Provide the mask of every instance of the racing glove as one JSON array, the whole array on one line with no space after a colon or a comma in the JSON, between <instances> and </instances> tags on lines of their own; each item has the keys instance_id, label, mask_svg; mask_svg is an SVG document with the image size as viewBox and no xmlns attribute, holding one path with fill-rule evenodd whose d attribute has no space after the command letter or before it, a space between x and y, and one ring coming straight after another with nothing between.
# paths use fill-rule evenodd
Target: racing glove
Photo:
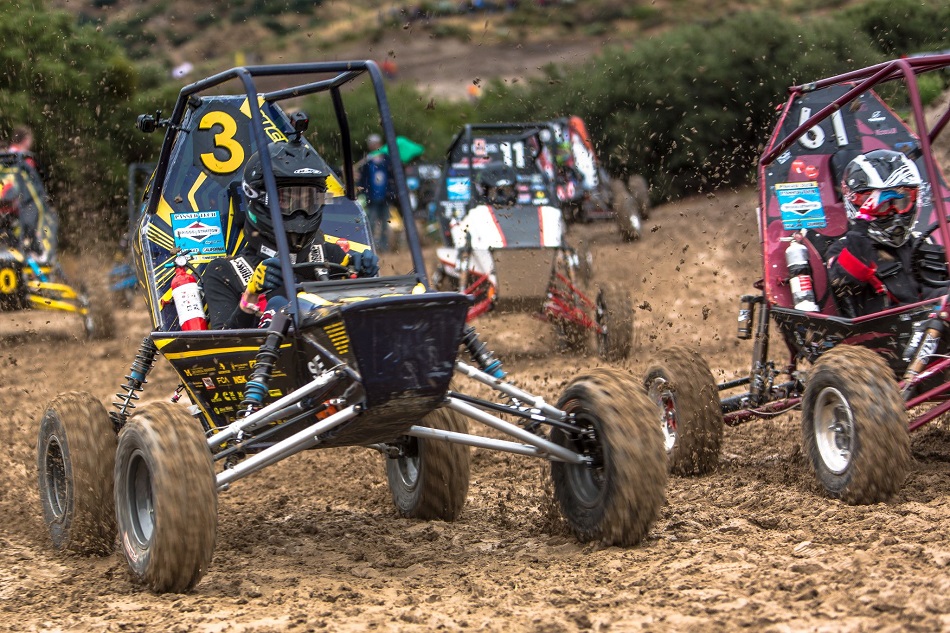
<instances>
[{"instance_id":1,"label":"racing glove","mask_svg":"<svg viewBox=\"0 0 950 633\"><path fill-rule=\"evenodd\" d=\"M369 277L376 276L379 271L379 257L369 249L361 253L356 251L350 251L348 254L348 261L346 265L352 266L357 272L360 277Z\"/></svg>"},{"instance_id":2,"label":"racing glove","mask_svg":"<svg viewBox=\"0 0 950 633\"><path fill-rule=\"evenodd\" d=\"M259 263L255 269L247 285L246 292L249 295L257 295L269 292L282 286L282 273L279 259L275 258L268 258Z\"/></svg>"}]
</instances>

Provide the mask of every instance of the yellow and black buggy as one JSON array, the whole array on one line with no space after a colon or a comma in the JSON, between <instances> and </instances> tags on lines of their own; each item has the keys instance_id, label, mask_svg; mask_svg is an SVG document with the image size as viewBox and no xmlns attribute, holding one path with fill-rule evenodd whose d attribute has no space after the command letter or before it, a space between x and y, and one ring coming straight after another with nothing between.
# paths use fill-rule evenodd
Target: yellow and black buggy
<instances>
[{"instance_id":1,"label":"yellow and black buggy","mask_svg":"<svg viewBox=\"0 0 950 633\"><path fill-rule=\"evenodd\" d=\"M555 493L565 519L579 539L629 546L643 539L665 500L666 466L661 433L653 422L659 414L642 387L615 370L599 369L573 379L554 405L513 385L465 319L470 299L460 293L431 291L398 155L392 156L400 212L411 259L383 267L404 272L359 280L343 267L313 263L318 281L295 282L277 205L276 185L267 151L260 154L282 263L284 291L291 300L266 329L181 331L168 296L175 258L186 259L199 276L208 262L240 249L243 206L239 185L245 159L269 142L303 138L306 116L288 116L279 103L302 97L328 100L338 126L320 122L321 143L337 142L344 166L329 187L337 196L326 208L322 230L353 250L373 247L364 212L356 202L351 135L344 103L356 84L368 84L375 92L385 140L394 147L396 136L379 70L372 61L353 61L234 68L183 88L170 118L142 116L138 125L146 131L164 127L165 139L137 237L137 260L155 328L141 345L110 414L90 393L71 392L60 395L47 406L38 433L38 476L45 521L56 548L84 553L111 552L117 539L134 577L154 591L187 591L199 582L211 562L217 531L217 495L242 478L304 450L355 445L377 450L383 457L397 512L408 518L454 520L462 509L468 490L471 446L549 459ZM158 353L173 365L192 406L161 401L134 408ZM498 394L497 402L464 394L460 383L477 380ZM255 78L282 79L289 87L258 94ZM496 430L492 437L467 432L467 419ZM222 97L223 84L242 85L241 94Z\"/></svg>"},{"instance_id":2,"label":"yellow and black buggy","mask_svg":"<svg viewBox=\"0 0 950 633\"><path fill-rule=\"evenodd\" d=\"M89 292L82 286L74 286L68 280L56 257L58 222L55 212L51 206L41 177L34 165L32 154L21 152L1 152L0 157L0 313L32 309L74 313L80 317L87 337L91 339L110 339L114 333L114 322L107 302L90 302Z\"/></svg>"}]
</instances>

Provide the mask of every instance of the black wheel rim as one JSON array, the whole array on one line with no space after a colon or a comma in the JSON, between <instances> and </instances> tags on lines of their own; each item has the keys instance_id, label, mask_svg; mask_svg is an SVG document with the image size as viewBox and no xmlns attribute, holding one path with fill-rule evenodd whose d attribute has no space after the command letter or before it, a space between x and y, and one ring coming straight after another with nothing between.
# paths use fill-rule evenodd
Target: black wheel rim
<instances>
[{"instance_id":1,"label":"black wheel rim","mask_svg":"<svg viewBox=\"0 0 950 633\"><path fill-rule=\"evenodd\" d=\"M126 503L126 512L129 519L129 532L139 547L144 548L148 545L154 532L154 503L152 490L150 470L144 456L140 451L136 451L131 457L126 473L126 488L128 492Z\"/></svg>"},{"instance_id":2,"label":"black wheel rim","mask_svg":"<svg viewBox=\"0 0 950 633\"><path fill-rule=\"evenodd\" d=\"M588 507L594 507L599 503L604 493L606 477L603 448L598 432L593 420L589 418L582 412L575 412L575 422L581 430L571 438L571 448L590 459L589 465L567 465L566 472L571 487L580 503ZM579 404L568 402L565 411L571 411L573 405Z\"/></svg>"},{"instance_id":3,"label":"black wheel rim","mask_svg":"<svg viewBox=\"0 0 950 633\"><path fill-rule=\"evenodd\" d=\"M44 465L45 489L45 496L46 504L53 513L57 520L61 520L66 513L69 494L69 484L66 472L65 456L61 445L57 436L52 435L46 440Z\"/></svg>"}]
</instances>

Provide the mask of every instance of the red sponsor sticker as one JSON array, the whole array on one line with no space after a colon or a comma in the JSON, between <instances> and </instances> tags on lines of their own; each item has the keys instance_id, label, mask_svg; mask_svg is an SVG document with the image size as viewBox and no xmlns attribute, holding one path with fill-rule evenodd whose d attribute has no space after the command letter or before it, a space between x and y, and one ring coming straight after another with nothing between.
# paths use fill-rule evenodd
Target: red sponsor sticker
<instances>
[{"instance_id":1,"label":"red sponsor sticker","mask_svg":"<svg viewBox=\"0 0 950 633\"><path fill-rule=\"evenodd\" d=\"M804 172L807 177L811 179L816 179L819 174L819 170L817 166L811 165L807 165Z\"/></svg>"},{"instance_id":2,"label":"red sponsor sticker","mask_svg":"<svg viewBox=\"0 0 950 633\"><path fill-rule=\"evenodd\" d=\"M346 239L342 238L337 240L337 244L344 252L348 252L350 249L350 242Z\"/></svg>"},{"instance_id":3,"label":"red sponsor sticker","mask_svg":"<svg viewBox=\"0 0 950 633\"><path fill-rule=\"evenodd\" d=\"M805 161L800 158L793 161L791 165L791 172L795 174L803 174L805 170L806 166Z\"/></svg>"}]
</instances>

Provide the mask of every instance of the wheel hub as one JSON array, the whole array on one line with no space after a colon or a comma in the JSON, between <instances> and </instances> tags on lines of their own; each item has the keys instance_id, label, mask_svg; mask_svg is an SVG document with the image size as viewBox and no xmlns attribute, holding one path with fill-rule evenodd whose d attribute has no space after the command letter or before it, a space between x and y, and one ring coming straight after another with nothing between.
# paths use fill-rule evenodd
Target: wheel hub
<instances>
[{"instance_id":1,"label":"wheel hub","mask_svg":"<svg viewBox=\"0 0 950 633\"><path fill-rule=\"evenodd\" d=\"M854 439L854 423L852 410L845 396L836 388L826 387L819 394L816 401L814 420L816 444L823 463L832 473L840 475L846 471L851 461Z\"/></svg>"},{"instance_id":2,"label":"wheel hub","mask_svg":"<svg viewBox=\"0 0 950 633\"><path fill-rule=\"evenodd\" d=\"M129 494L128 507L130 519L131 533L141 546L146 546L150 541L154 531L154 504L151 487L151 479L148 464L141 453L136 453L130 461L127 473Z\"/></svg>"},{"instance_id":3,"label":"wheel hub","mask_svg":"<svg viewBox=\"0 0 950 633\"><path fill-rule=\"evenodd\" d=\"M57 520L61 520L66 513L69 494L68 488L69 484L66 472L65 457L60 442L54 434L47 439L46 448L45 471L46 485L46 499L49 507L54 513Z\"/></svg>"},{"instance_id":4,"label":"wheel hub","mask_svg":"<svg viewBox=\"0 0 950 633\"><path fill-rule=\"evenodd\" d=\"M658 404L661 410L661 426L664 437L664 442L667 455L671 452L675 446L677 435L677 421L675 399L673 392L669 387L669 383L664 378L656 378L651 384L648 392L651 399Z\"/></svg>"}]
</instances>

